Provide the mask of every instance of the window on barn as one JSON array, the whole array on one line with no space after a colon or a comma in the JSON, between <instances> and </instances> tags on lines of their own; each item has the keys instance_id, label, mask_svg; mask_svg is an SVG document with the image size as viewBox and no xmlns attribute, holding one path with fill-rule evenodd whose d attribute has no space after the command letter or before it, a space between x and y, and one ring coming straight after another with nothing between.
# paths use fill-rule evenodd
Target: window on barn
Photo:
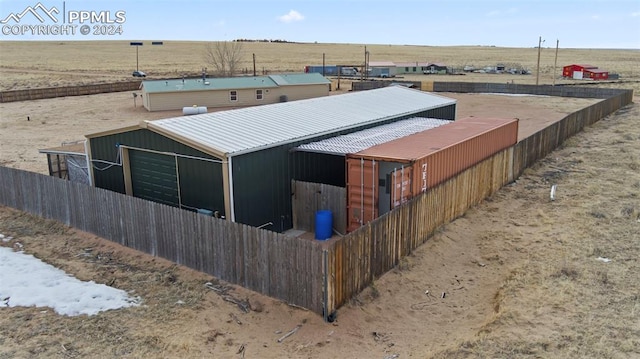
<instances>
[{"instance_id":1,"label":"window on barn","mask_svg":"<svg viewBox=\"0 0 640 359\"><path fill-rule=\"evenodd\" d=\"M405 72L408 72L409 71L409 67L405 67Z\"/></svg>"},{"instance_id":2,"label":"window on barn","mask_svg":"<svg viewBox=\"0 0 640 359\"><path fill-rule=\"evenodd\" d=\"M416 72L417 68L415 67L413 67L413 72Z\"/></svg>"},{"instance_id":3,"label":"window on barn","mask_svg":"<svg viewBox=\"0 0 640 359\"><path fill-rule=\"evenodd\" d=\"M238 100L237 91L233 90L231 91L230 92L230 101L234 102Z\"/></svg>"},{"instance_id":4,"label":"window on barn","mask_svg":"<svg viewBox=\"0 0 640 359\"><path fill-rule=\"evenodd\" d=\"M256 92L256 100L262 100L263 98L263 90L261 89L257 89Z\"/></svg>"}]
</instances>

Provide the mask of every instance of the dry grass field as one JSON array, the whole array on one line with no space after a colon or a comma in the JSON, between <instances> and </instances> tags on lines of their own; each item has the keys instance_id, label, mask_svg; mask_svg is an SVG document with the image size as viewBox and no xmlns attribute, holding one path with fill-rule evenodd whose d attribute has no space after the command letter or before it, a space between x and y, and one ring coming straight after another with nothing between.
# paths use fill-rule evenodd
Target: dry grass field
<instances>
[{"instance_id":1,"label":"dry grass field","mask_svg":"<svg viewBox=\"0 0 640 359\"><path fill-rule=\"evenodd\" d=\"M6 90L132 80L131 72L136 69L136 50L127 41L71 42L6 42L0 42L0 90ZM534 75L526 76L501 75L495 78L482 74L467 76L430 76L440 81L469 81L535 83L535 73L538 48L505 48L481 46L447 47L380 45L367 45L366 49L370 54L370 61L416 62L420 61L441 62L451 67L461 68L468 64L477 67L494 66L498 63L520 66L530 69ZM256 54L256 73L301 72L305 65L321 65L323 53L327 64L361 64L364 60L365 45L355 44L266 43L243 43L243 60L239 67L253 73L252 55ZM139 68L148 73L149 78L180 77L184 75L199 75L203 67L209 67L204 60L205 42L174 42L170 41L161 46L152 46L149 42L138 49ZM624 81L640 81L640 50L582 49L559 49L558 53L556 76L561 76L561 66L577 63L588 63L621 75ZM552 84L556 48L541 48L540 83ZM427 76L417 76L423 79Z\"/></svg>"},{"instance_id":2,"label":"dry grass field","mask_svg":"<svg viewBox=\"0 0 640 359\"><path fill-rule=\"evenodd\" d=\"M232 296L249 299L253 310L246 314L203 285L207 282L220 283L215 278L111 243L101 238L0 206L0 233L15 237L9 246L18 242L30 253L78 278L112 285L143 297L143 306L100 313L95 316L63 317L46 308L0 308L0 358L452 358L640 358L640 105L637 101L573 137L517 180L441 229L434 237L337 312L337 322L325 324L319 316L236 286L229 286ZM0 104L0 164L45 173L45 158L36 150L79 138L85 133L109 129L176 113L149 113L140 107L134 108L130 92ZM130 79L136 52L125 43L4 43L0 43L2 90L32 87ZM459 100L458 116L514 115L528 124L549 122L593 102L589 100L449 94ZM507 49L483 47L447 48L368 45L373 60L414 61L412 55L453 64L489 65L498 62L518 62L533 68L537 49ZM362 45L290 44L246 44L269 71L294 70L308 63L320 63L322 52L327 52L327 64L335 52L341 59L358 61ZM561 50L558 63L591 63L623 75L625 82L601 85L639 89L638 50L565 50ZM196 74L203 65L197 50L202 43L176 43L173 54L171 42L160 48L145 47L140 50L141 68L156 77L180 74L191 66ZM470 76L433 76L441 80L502 82L507 75L478 74ZM543 49L544 69L553 66L553 50ZM299 324L301 330L280 343L276 340ZM557 184L556 201L549 200L550 186ZM535 76L517 76L513 81L530 82ZM542 82L551 83L549 71Z\"/></svg>"}]
</instances>

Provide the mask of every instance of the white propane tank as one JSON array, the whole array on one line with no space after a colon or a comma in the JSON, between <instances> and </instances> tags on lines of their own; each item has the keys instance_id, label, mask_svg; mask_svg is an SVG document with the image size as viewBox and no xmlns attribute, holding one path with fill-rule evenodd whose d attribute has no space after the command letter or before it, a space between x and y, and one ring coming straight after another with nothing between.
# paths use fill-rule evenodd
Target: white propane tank
<instances>
[{"instance_id":1,"label":"white propane tank","mask_svg":"<svg viewBox=\"0 0 640 359\"><path fill-rule=\"evenodd\" d=\"M208 112L207 107L201 106L193 106L189 107L183 107L183 115L188 116L186 115L190 115L203 114Z\"/></svg>"}]
</instances>

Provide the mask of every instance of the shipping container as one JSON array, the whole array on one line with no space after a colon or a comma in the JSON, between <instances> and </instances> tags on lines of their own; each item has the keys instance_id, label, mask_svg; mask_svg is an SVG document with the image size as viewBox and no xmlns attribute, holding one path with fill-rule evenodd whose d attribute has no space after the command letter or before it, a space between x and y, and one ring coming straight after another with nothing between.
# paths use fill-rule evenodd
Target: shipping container
<instances>
[{"instance_id":1,"label":"shipping container","mask_svg":"<svg viewBox=\"0 0 640 359\"><path fill-rule=\"evenodd\" d=\"M346 172L348 231L352 231L418 195L499 152L514 145L517 141L518 129L518 119L479 118L469 117L454 122L372 147L346 156Z\"/></svg>"}]
</instances>

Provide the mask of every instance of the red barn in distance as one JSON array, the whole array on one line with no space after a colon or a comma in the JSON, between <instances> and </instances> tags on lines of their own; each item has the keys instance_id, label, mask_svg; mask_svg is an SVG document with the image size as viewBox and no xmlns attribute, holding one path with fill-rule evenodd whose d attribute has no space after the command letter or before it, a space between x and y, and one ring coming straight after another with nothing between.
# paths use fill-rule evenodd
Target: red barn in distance
<instances>
[{"instance_id":1,"label":"red barn in distance","mask_svg":"<svg viewBox=\"0 0 640 359\"><path fill-rule=\"evenodd\" d=\"M573 65L563 66L563 78L583 79L604 80L609 79L609 75L608 71L600 69L596 66L583 64L571 64Z\"/></svg>"}]
</instances>

